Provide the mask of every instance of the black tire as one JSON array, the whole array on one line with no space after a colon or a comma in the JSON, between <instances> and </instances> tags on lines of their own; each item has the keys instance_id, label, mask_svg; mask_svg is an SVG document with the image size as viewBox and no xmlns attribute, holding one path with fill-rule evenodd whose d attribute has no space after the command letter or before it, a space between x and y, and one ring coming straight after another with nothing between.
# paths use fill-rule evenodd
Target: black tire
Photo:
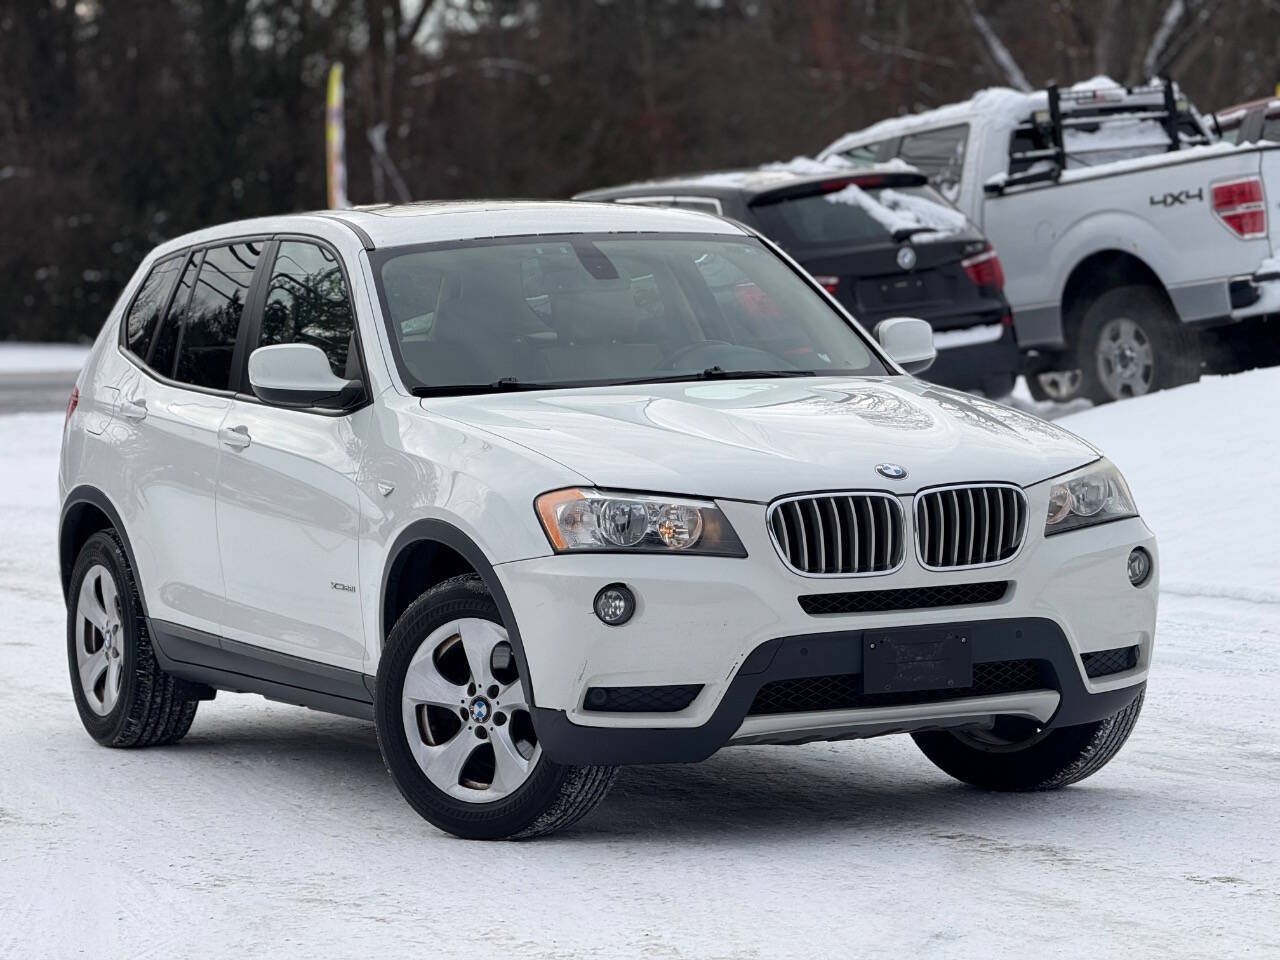
<instances>
[{"instance_id":1,"label":"black tire","mask_svg":"<svg viewBox=\"0 0 1280 960\"><path fill-rule=\"evenodd\" d=\"M1006 745L984 743L979 735L962 732L940 731L914 734L913 738L924 754L945 773L969 785L992 791L1038 791L1058 789L1080 781L1100 770L1119 752L1135 726L1141 710L1144 695L1140 693L1132 703L1115 714L1097 722L1045 731L1030 737L1024 746L1015 741ZM1015 725L1017 720L997 720L996 733L1001 730L1000 724Z\"/></svg>"},{"instance_id":2,"label":"black tire","mask_svg":"<svg viewBox=\"0 0 1280 960\"><path fill-rule=\"evenodd\" d=\"M1181 321L1163 292L1150 286L1130 285L1109 289L1093 301L1083 315L1074 349L1075 362L1080 372L1080 395L1100 404L1191 383L1199 379L1203 363L1203 351L1200 332ZM1104 375L1103 369L1113 365L1104 341L1116 332L1116 324L1132 321L1140 345L1150 350L1150 364L1138 362L1131 368L1139 371L1133 380L1120 383Z\"/></svg>"},{"instance_id":3,"label":"black tire","mask_svg":"<svg viewBox=\"0 0 1280 960\"><path fill-rule=\"evenodd\" d=\"M109 529L92 534L81 550L72 572L68 597L67 651L73 693L82 723L89 734L103 746L130 748L174 744L185 736L193 723L199 700L189 698L188 684L167 674L157 665L136 581L118 533ZM81 587L88 572L98 565L105 567L116 585L119 605L121 677L118 698L109 713L101 716L90 707L79 676L77 644L84 642L77 610Z\"/></svg>"},{"instance_id":4,"label":"black tire","mask_svg":"<svg viewBox=\"0 0 1280 960\"><path fill-rule=\"evenodd\" d=\"M603 800L615 778L617 768L604 766L575 767L558 764L541 755L524 783L505 797L489 802L469 802L452 797L432 783L411 753L402 716L402 693L407 670L420 645L434 631L454 619L476 617L503 624L496 604L478 575L455 576L425 591L398 619L389 636L378 669L375 698L375 722L379 745L386 767L404 798L423 818L445 832L466 839L529 839L564 829L581 819ZM520 678L526 690L528 678Z\"/></svg>"}]
</instances>

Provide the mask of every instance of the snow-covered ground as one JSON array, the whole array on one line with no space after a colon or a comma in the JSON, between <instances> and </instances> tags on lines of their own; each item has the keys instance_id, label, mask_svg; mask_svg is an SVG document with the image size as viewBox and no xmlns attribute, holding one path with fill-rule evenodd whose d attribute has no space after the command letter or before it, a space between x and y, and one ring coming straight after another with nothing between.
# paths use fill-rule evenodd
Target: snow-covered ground
<instances>
[{"instance_id":1,"label":"snow-covered ground","mask_svg":"<svg viewBox=\"0 0 1280 960\"><path fill-rule=\"evenodd\" d=\"M386 777L370 725L228 694L201 708L189 738L175 748L116 752L95 746L81 730L70 695L53 545L60 413L0 417L0 610L0 957L324 957L328 956L753 958L812 957L1256 957L1280 955L1280 741L1275 731L1280 668L1280 513L1274 503L1280 463L1273 418L1280 405L1280 369L1243 374L1070 416L1059 422L1101 445L1128 474L1140 506L1161 537L1164 583L1156 656L1144 716L1127 748L1101 773L1075 788L1049 795L1002 796L962 788L937 772L905 738L794 748L732 748L701 765L625 769L608 801L574 830L533 844L483 844L448 839L416 817Z\"/></svg>"},{"instance_id":2,"label":"snow-covered ground","mask_svg":"<svg viewBox=\"0 0 1280 960\"><path fill-rule=\"evenodd\" d=\"M17 373L78 372L88 354L91 345L12 342L0 342L0 375Z\"/></svg>"}]
</instances>

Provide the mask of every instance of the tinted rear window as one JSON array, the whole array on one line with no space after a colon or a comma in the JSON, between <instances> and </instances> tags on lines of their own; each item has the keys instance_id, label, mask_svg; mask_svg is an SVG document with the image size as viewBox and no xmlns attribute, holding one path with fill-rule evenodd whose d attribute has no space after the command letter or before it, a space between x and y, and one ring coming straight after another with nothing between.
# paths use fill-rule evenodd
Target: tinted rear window
<instances>
[{"instance_id":1,"label":"tinted rear window","mask_svg":"<svg viewBox=\"0 0 1280 960\"><path fill-rule=\"evenodd\" d=\"M788 249L808 249L892 243L895 232L910 235L916 243L967 231L970 227L965 217L930 186L918 186L866 189L851 185L837 191L774 202L759 203L753 207L766 234Z\"/></svg>"},{"instance_id":2,"label":"tinted rear window","mask_svg":"<svg viewBox=\"0 0 1280 960\"><path fill-rule=\"evenodd\" d=\"M169 309L151 346L149 355L146 359L148 366L165 377L172 377L180 331L195 278L199 263L200 254L197 253L186 265Z\"/></svg>"},{"instance_id":3,"label":"tinted rear window","mask_svg":"<svg viewBox=\"0 0 1280 960\"><path fill-rule=\"evenodd\" d=\"M136 356L145 360L147 356L159 321L183 261L181 257L173 257L156 265L145 280L131 306L125 322L124 339L126 347Z\"/></svg>"}]
</instances>

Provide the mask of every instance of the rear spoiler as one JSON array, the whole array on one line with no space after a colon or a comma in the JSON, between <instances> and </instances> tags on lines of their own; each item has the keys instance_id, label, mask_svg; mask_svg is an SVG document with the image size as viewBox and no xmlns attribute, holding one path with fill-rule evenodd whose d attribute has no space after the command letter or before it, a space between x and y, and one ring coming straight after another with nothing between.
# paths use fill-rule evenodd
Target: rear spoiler
<instances>
[{"instance_id":1,"label":"rear spoiler","mask_svg":"<svg viewBox=\"0 0 1280 960\"><path fill-rule=\"evenodd\" d=\"M928 177L916 171L905 170L901 171L883 171L840 174L783 184L760 192L748 200L748 206L756 206L837 192L851 186L868 189L924 186L928 184Z\"/></svg>"}]
</instances>

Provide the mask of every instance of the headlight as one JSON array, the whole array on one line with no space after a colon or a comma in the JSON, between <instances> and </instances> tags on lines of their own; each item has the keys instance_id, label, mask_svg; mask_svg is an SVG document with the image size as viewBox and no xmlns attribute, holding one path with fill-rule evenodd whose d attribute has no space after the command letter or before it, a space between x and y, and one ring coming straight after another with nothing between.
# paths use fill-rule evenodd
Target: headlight
<instances>
[{"instance_id":1,"label":"headlight","mask_svg":"<svg viewBox=\"0 0 1280 960\"><path fill-rule=\"evenodd\" d=\"M1118 470L1106 460L1101 460L1055 481L1050 491L1045 531L1046 536L1114 520L1137 516L1137 510L1127 484Z\"/></svg>"},{"instance_id":2,"label":"headlight","mask_svg":"<svg viewBox=\"0 0 1280 960\"><path fill-rule=\"evenodd\" d=\"M588 488L571 488L542 494L535 502L537 512L547 536L557 552L587 551L680 553L740 557L747 555L738 537L718 507L713 502L670 497L606 492Z\"/></svg>"}]
</instances>

